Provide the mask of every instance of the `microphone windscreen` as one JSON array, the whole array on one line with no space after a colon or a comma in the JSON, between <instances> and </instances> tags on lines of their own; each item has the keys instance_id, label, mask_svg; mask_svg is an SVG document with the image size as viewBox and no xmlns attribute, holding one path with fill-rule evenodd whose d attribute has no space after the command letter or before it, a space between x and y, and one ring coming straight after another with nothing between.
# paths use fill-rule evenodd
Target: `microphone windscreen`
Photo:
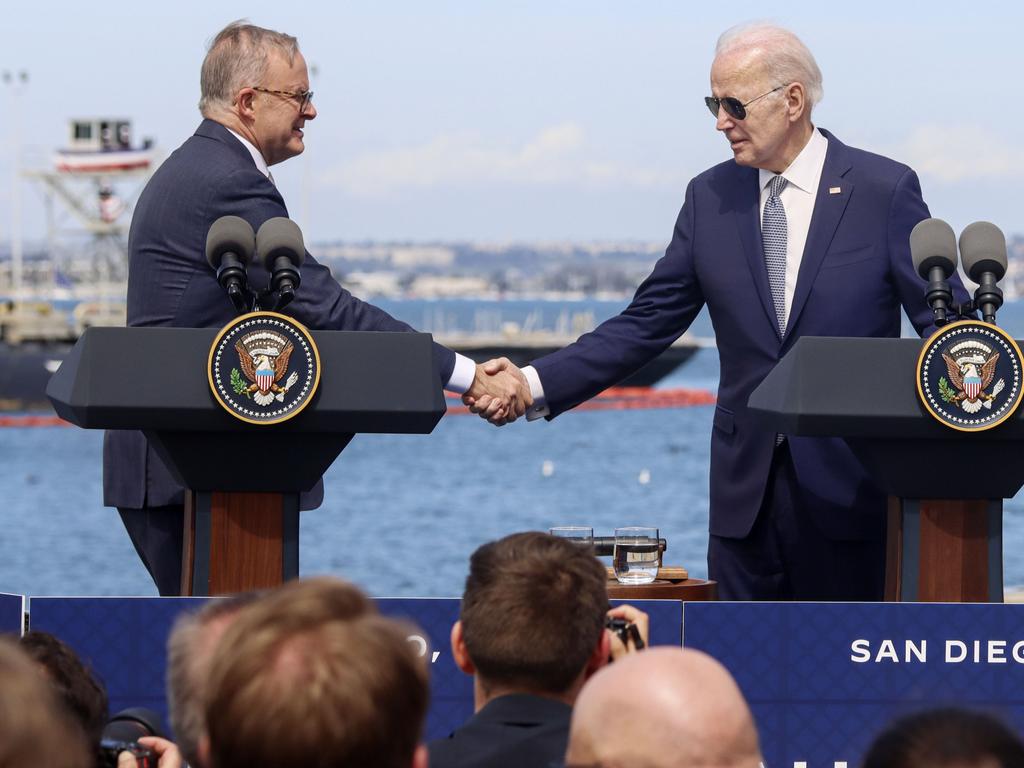
<instances>
[{"instance_id":1,"label":"microphone windscreen","mask_svg":"<svg viewBox=\"0 0 1024 768\"><path fill-rule=\"evenodd\" d=\"M937 266L942 268L946 279L954 273L957 262L957 245L956 236L950 225L941 219L930 218L920 221L913 229L910 236L911 256L915 269L922 278L928 280L930 270Z\"/></svg>"},{"instance_id":2,"label":"microphone windscreen","mask_svg":"<svg viewBox=\"0 0 1024 768\"><path fill-rule=\"evenodd\" d=\"M268 271L272 271L274 260L282 256L287 258L297 267L304 263L305 249L301 230L295 222L285 217L276 217L267 220L260 227L256 236L256 246L259 257Z\"/></svg>"},{"instance_id":3,"label":"microphone windscreen","mask_svg":"<svg viewBox=\"0 0 1024 768\"><path fill-rule=\"evenodd\" d=\"M997 281L1004 276L1007 266L1007 248L1004 234L998 227L988 222L980 221L968 225L961 234L959 244L965 271L973 281L980 282L982 273L989 272L993 273Z\"/></svg>"},{"instance_id":4,"label":"microphone windscreen","mask_svg":"<svg viewBox=\"0 0 1024 768\"><path fill-rule=\"evenodd\" d=\"M252 226L244 219L237 216L225 216L216 220L209 229L206 244L206 258L212 268L219 269L224 254L229 252L235 254L243 264L248 264L252 257L255 247L255 237Z\"/></svg>"}]
</instances>

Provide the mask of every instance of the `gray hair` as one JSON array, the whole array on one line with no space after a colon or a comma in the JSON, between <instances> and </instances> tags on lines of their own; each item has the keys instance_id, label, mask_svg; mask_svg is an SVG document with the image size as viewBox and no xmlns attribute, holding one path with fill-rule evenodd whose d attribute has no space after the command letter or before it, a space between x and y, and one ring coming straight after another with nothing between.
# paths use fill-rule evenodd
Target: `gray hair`
<instances>
[{"instance_id":1,"label":"gray hair","mask_svg":"<svg viewBox=\"0 0 1024 768\"><path fill-rule=\"evenodd\" d=\"M198 109L205 117L209 117L211 110L230 107L234 96L239 89L260 84L268 68L270 51L275 48L292 64L299 50L297 39L293 36L252 25L242 19L231 23L216 35L209 45L201 70L201 96Z\"/></svg>"},{"instance_id":2,"label":"gray hair","mask_svg":"<svg viewBox=\"0 0 1024 768\"><path fill-rule=\"evenodd\" d=\"M764 63L769 74L777 85L798 82L804 86L811 110L823 97L822 75L813 55L807 47L793 32L777 25L763 22L755 22L737 25L727 30L720 36L716 45L715 56L738 49L760 49L764 55Z\"/></svg>"},{"instance_id":3,"label":"gray hair","mask_svg":"<svg viewBox=\"0 0 1024 768\"><path fill-rule=\"evenodd\" d=\"M208 601L198 612L182 614L178 617L168 638L166 680L169 716L176 743L189 765L199 765L199 743L205 732L205 685L209 672L209 663L222 633L240 611L258 599L260 593L248 592Z\"/></svg>"}]
</instances>

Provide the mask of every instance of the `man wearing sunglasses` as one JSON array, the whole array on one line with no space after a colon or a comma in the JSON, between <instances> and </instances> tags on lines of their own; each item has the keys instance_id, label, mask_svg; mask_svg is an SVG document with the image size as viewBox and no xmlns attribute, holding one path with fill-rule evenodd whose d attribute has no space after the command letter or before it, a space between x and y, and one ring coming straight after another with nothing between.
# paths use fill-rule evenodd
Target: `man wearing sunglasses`
<instances>
[{"instance_id":1,"label":"man wearing sunglasses","mask_svg":"<svg viewBox=\"0 0 1024 768\"><path fill-rule=\"evenodd\" d=\"M270 218L289 215L269 168L303 152L306 125L317 117L305 61L294 37L238 21L225 27L213 40L202 65L200 110L204 118L194 134L160 166L148 183L136 206L129 235L128 324L134 326L222 327L236 315L205 258L205 243L210 226L223 215L241 216L255 229ZM162 594L179 594L180 584L184 490L140 432L109 431L104 444L104 502L118 508L135 547ZM413 330L381 310L352 296L332 277L329 270L307 254L301 268L301 287L286 311L310 329L397 331ZM453 391L490 386L471 360L435 344L435 359L441 384ZM256 290L266 289L270 275L255 262L248 267L249 284ZM302 510L317 507L322 499L322 484L299 500ZM527 390L512 408L522 414L530 396Z\"/></svg>"},{"instance_id":2,"label":"man wearing sunglasses","mask_svg":"<svg viewBox=\"0 0 1024 768\"><path fill-rule=\"evenodd\" d=\"M822 76L809 49L790 31L766 24L733 28L720 37L711 69L711 96L704 99L734 156L691 180L668 248L627 309L566 348L537 360L521 372L499 360L484 366L496 376L519 376L530 382L534 403L527 418L555 417L619 381L667 348L707 304L714 327L722 369L711 439L709 572L724 599L878 600L883 596L885 496L870 480L842 440L779 436L755 423L747 410L748 396L801 336L899 337L902 306L920 334L932 331L932 314L924 299L926 287L910 263L909 233L928 214L915 172L903 164L847 146L812 122L812 110L822 96ZM474 410L498 425L505 415L500 403L465 397ZM960 302L968 298L957 279L953 288Z\"/></svg>"}]
</instances>

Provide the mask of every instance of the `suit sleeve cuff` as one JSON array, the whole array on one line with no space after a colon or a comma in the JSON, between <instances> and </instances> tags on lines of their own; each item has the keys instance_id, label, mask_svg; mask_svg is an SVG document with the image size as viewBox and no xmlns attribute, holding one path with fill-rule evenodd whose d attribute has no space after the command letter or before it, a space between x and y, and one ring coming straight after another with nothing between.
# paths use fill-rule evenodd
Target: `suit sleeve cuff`
<instances>
[{"instance_id":1,"label":"suit sleeve cuff","mask_svg":"<svg viewBox=\"0 0 1024 768\"><path fill-rule=\"evenodd\" d=\"M455 362L451 376L445 384L444 388L449 391L458 394L462 394L468 390L472 385L475 376L476 366L475 362L464 355L455 353Z\"/></svg>"},{"instance_id":2,"label":"suit sleeve cuff","mask_svg":"<svg viewBox=\"0 0 1024 768\"><path fill-rule=\"evenodd\" d=\"M528 383L533 399L533 405L526 411L526 417L528 421L533 421L550 415L550 410L547 406L543 388L540 380L539 375L534 367L531 365L522 368L522 372Z\"/></svg>"}]
</instances>

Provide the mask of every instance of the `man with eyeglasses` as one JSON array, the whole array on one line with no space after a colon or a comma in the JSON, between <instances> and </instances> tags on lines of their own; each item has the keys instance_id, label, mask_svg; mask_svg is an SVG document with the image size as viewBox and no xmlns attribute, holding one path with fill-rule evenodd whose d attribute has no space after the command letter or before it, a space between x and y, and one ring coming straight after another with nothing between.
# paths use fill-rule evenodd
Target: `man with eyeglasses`
<instances>
[{"instance_id":1,"label":"man with eyeglasses","mask_svg":"<svg viewBox=\"0 0 1024 768\"><path fill-rule=\"evenodd\" d=\"M200 110L204 118L196 132L158 168L138 200L130 229L127 316L129 326L222 327L236 315L205 258L205 241L211 225L223 215L241 216L255 229L270 218L289 215L269 168L303 152L306 124L317 117L305 61L294 36L235 21L213 38L202 66ZM140 432L108 431L104 445L104 504L117 507L134 545L163 596L180 593L184 490ZM329 270L307 254L301 269L301 287L286 311L309 328L401 332L412 328L353 296L335 281ZM495 389L500 383L480 375L473 361L435 344L439 384L455 392L491 390L520 415L529 403L529 391ZM266 290L270 275L257 263L248 266L249 283L257 290ZM322 484L300 498L300 509L316 508L322 501Z\"/></svg>"},{"instance_id":2,"label":"man with eyeglasses","mask_svg":"<svg viewBox=\"0 0 1024 768\"><path fill-rule=\"evenodd\" d=\"M735 600L878 600L883 597L886 501L842 440L778 435L756 424L747 410L748 396L801 336L899 337L902 306L920 334L933 331L932 314L924 299L926 283L914 272L908 238L914 225L929 215L912 168L848 146L812 123L812 110L822 96L821 73L811 53L791 31L765 24L731 28L720 37L711 69L711 96L704 99L734 156L691 180L668 249L625 310L564 349L535 361L521 372L501 360L484 364L491 374L529 382L534 401L527 418L553 418L626 377L668 347L707 304L715 332L722 370L711 438L709 576L718 582L719 598ZM500 403L465 396L466 404L497 425L506 415ZM968 298L959 280L953 280L958 302Z\"/></svg>"}]
</instances>

